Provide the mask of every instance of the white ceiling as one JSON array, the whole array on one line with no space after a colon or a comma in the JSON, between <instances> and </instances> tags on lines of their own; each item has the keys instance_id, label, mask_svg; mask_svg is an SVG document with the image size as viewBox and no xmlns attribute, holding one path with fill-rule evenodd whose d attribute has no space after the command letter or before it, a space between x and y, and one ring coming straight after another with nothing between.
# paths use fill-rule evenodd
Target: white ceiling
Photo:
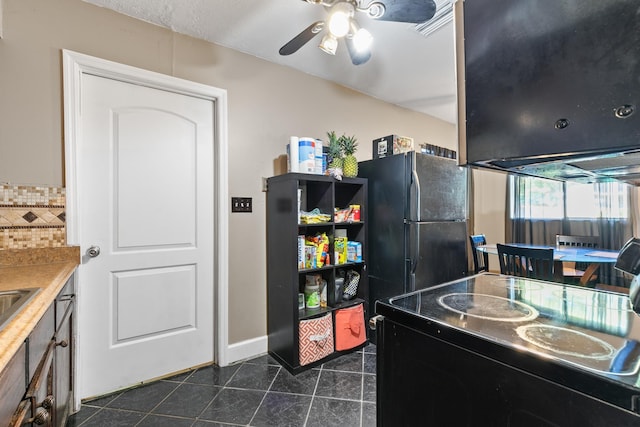
<instances>
[{"instance_id":1,"label":"white ceiling","mask_svg":"<svg viewBox=\"0 0 640 427\"><path fill-rule=\"evenodd\" d=\"M334 57L317 49L321 36L317 36L294 54L280 57L278 49L313 22L326 19L325 7L300 0L83 0L172 30L179 33L202 39L335 82L384 101L436 117L451 123L456 123L456 94L454 54L453 26L450 22L427 37L419 33L413 24L371 20L363 13L356 13L356 19L361 27L368 29L374 36L373 55L366 64L353 66L342 40Z\"/></svg>"}]
</instances>

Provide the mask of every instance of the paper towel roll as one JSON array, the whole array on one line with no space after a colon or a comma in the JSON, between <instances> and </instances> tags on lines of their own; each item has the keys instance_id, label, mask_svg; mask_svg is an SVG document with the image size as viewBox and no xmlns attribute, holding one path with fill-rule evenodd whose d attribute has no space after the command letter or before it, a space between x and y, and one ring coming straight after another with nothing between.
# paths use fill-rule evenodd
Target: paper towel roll
<instances>
[{"instance_id":1,"label":"paper towel roll","mask_svg":"<svg viewBox=\"0 0 640 427\"><path fill-rule=\"evenodd\" d=\"M289 154L289 172L299 172L299 138L295 136L291 136L290 138L288 154Z\"/></svg>"},{"instance_id":2,"label":"paper towel roll","mask_svg":"<svg viewBox=\"0 0 640 427\"><path fill-rule=\"evenodd\" d=\"M315 139L307 137L300 137L299 140L299 162L298 171L304 173L315 174Z\"/></svg>"},{"instance_id":3,"label":"paper towel roll","mask_svg":"<svg viewBox=\"0 0 640 427\"><path fill-rule=\"evenodd\" d=\"M315 174L319 174L319 175L323 174L323 147L322 140L316 138L315 143Z\"/></svg>"}]
</instances>

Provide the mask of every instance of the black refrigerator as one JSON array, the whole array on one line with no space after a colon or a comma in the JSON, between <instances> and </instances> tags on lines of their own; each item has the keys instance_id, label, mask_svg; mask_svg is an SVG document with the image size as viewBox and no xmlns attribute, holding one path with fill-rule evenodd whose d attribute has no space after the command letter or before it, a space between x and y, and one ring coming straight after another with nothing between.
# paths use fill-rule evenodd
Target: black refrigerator
<instances>
[{"instance_id":1,"label":"black refrigerator","mask_svg":"<svg viewBox=\"0 0 640 427\"><path fill-rule=\"evenodd\" d=\"M412 152L359 162L359 176L368 178L368 233L369 239L368 250L369 304L371 315L375 310L375 301L461 278L468 273L467 252L467 170L452 159Z\"/></svg>"}]
</instances>

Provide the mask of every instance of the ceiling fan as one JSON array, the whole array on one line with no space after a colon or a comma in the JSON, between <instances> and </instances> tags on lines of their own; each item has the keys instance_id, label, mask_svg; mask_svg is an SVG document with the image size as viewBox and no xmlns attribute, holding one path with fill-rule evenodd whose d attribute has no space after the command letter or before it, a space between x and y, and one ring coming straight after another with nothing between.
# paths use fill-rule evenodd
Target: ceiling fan
<instances>
[{"instance_id":1,"label":"ceiling fan","mask_svg":"<svg viewBox=\"0 0 640 427\"><path fill-rule=\"evenodd\" d=\"M322 39L319 48L325 52L334 55L336 53L339 39L344 39L353 64L357 66L368 61L371 56L371 46L373 38L369 31L359 26L354 17L356 12L364 12L369 18L385 21L392 21L419 24L432 18L436 11L436 3L432 0L302 0L309 3L323 6L328 10L329 14L327 21L318 21L310 25L279 49L280 55L289 55L294 53L326 28L328 30Z\"/></svg>"}]
</instances>

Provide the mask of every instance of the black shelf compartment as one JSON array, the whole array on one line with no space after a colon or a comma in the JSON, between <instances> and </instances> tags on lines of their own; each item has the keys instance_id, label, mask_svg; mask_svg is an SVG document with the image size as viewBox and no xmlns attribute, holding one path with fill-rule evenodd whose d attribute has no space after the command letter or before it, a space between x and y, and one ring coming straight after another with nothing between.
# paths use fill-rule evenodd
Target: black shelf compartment
<instances>
[{"instance_id":1,"label":"black shelf compartment","mask_svg":"<svg viewBox=\"0 0 640 427\"><path fill-rule=\"evenodd\" d=\"M346 301L342 301L333 305L328 305L327 307L312 309L303 309L299 310L299 320L304 320L313 318L318 317L327 313L361 304L365 302L362 298L356 298Z\"/></svg>"}]
</instances>

